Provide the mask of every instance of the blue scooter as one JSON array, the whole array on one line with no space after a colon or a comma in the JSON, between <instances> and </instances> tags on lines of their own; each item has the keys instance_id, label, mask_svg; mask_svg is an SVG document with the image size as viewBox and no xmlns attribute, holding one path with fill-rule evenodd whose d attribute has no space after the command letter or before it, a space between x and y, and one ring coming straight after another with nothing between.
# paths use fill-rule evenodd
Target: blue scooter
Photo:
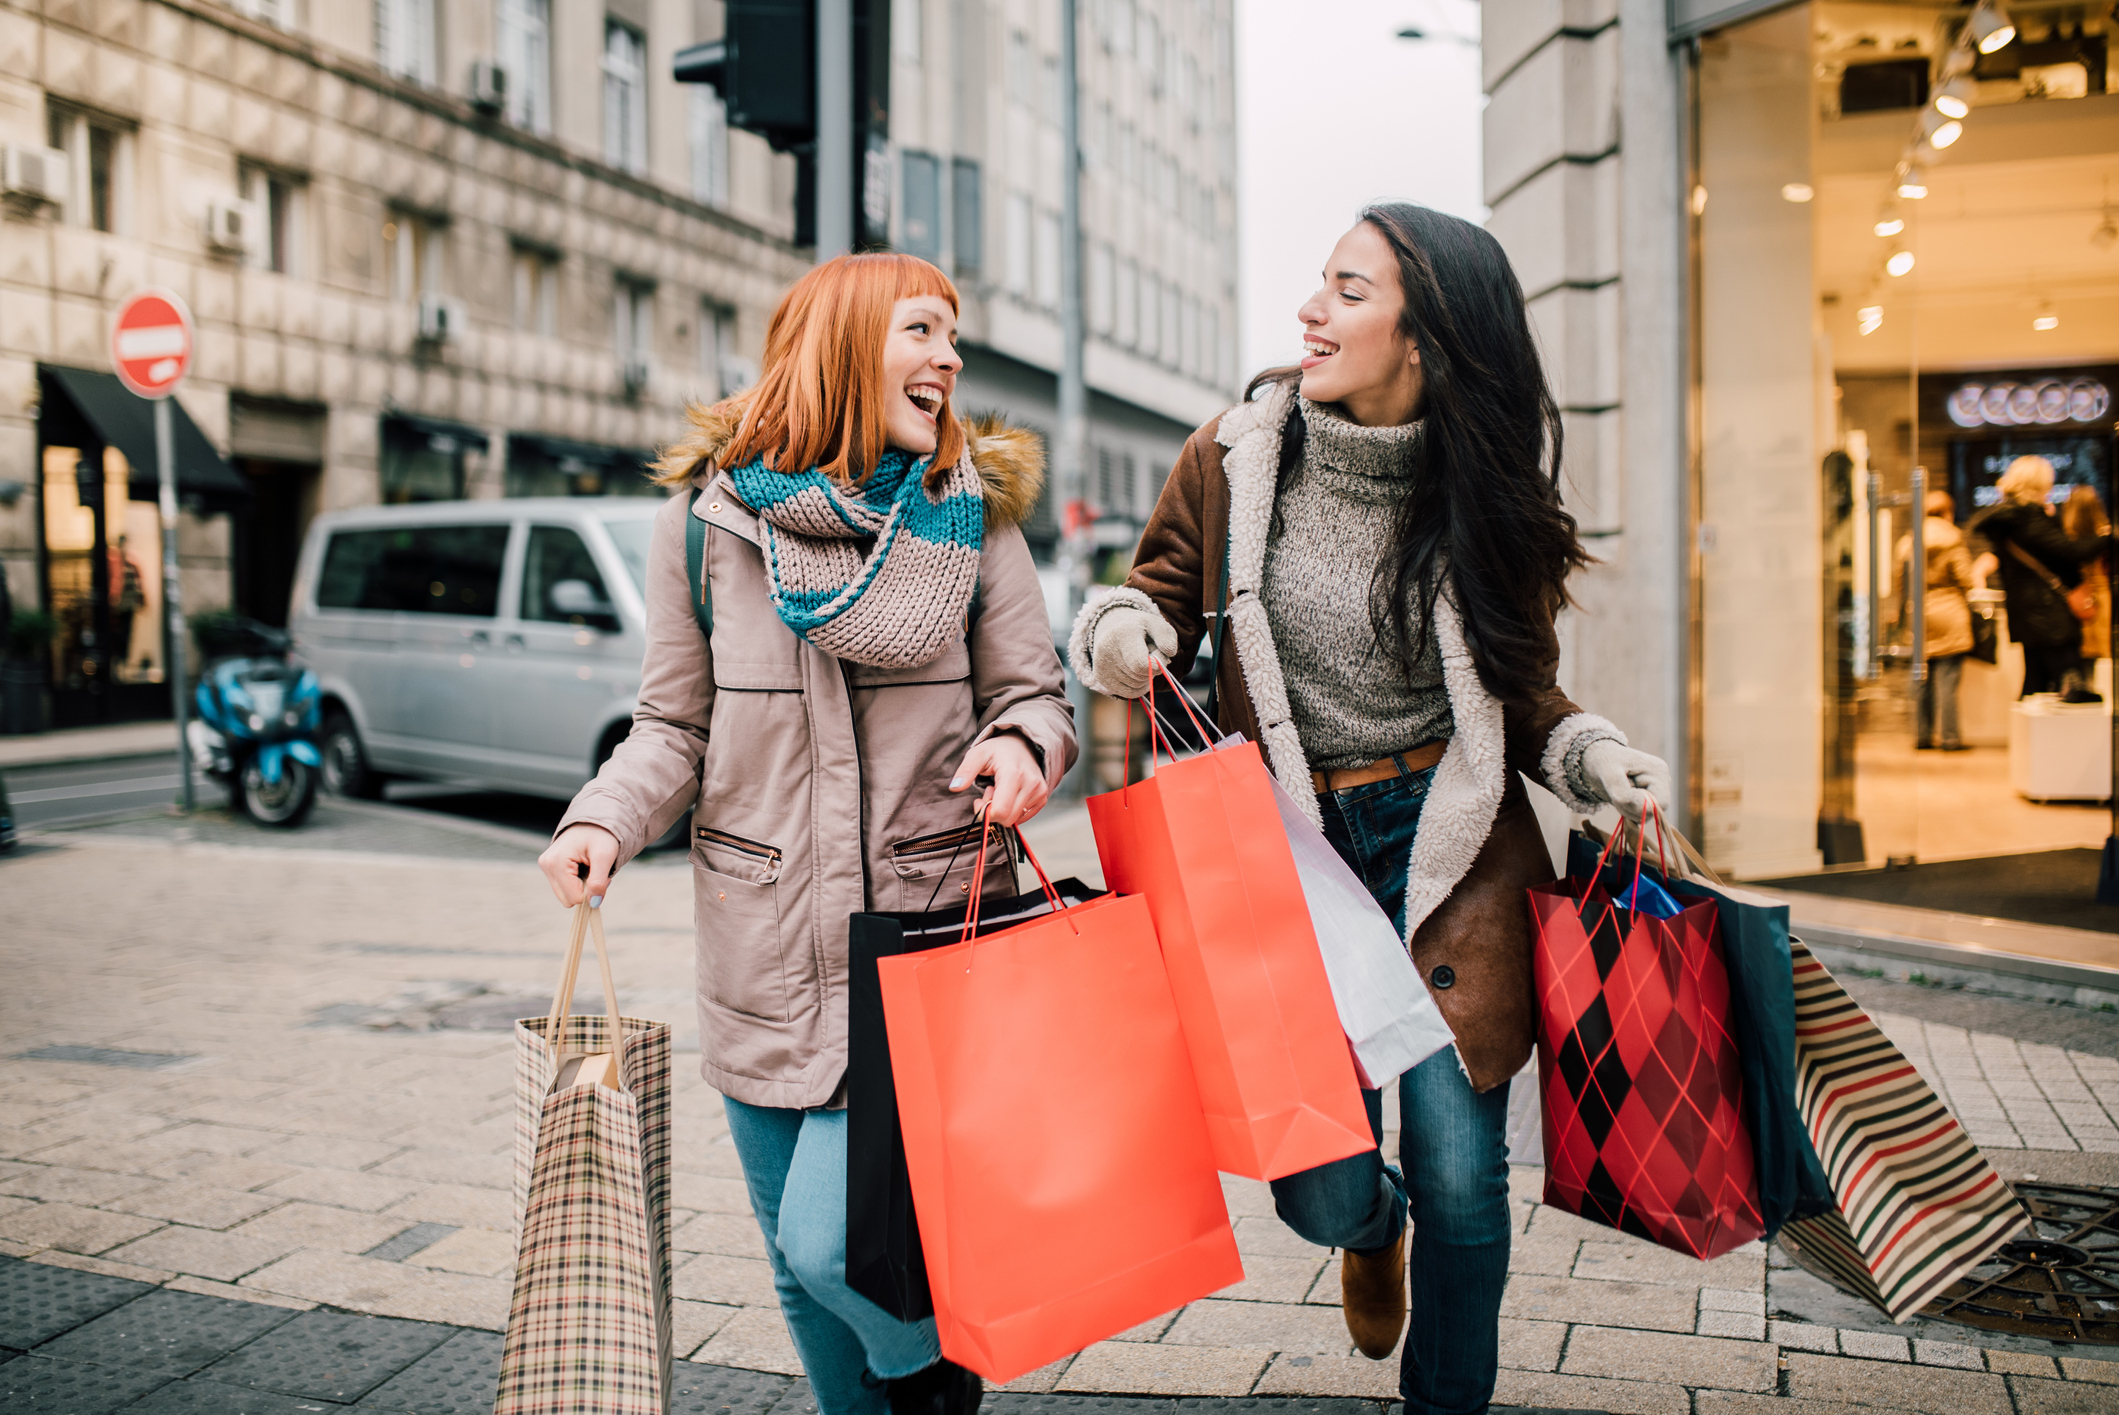
<instances>
[{"instance_id":1,"label":"blue scooter","mask_svg":"<svg viewBox=\"0 0 2119 1415\"><path fill-rule=\"evenodd\" d=\"M262 824L291 828L301 824L314 806L322 760L316 741L320 723L320 685L314 673L286 661L291 642L284 632L256 622L222 620L204 645L209 657L194 694L197 716L187 726L187 741L194 759L226 787L232 804Z\"/></svg>"}]
</instances>

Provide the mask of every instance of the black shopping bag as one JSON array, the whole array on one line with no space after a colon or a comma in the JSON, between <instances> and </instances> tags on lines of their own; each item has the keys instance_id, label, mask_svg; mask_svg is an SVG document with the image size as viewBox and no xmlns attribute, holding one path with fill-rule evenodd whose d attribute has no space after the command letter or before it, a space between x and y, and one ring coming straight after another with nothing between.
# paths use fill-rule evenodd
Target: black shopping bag
<instances>
[{"instance_id":1,"label":"black shopping bag","mask_svg":"<svg viewBox=\"0 0 2119 1415\"><path fill-rule=\"evenodd\" d=\"M1738 1048L1744 1083L1744 1115L1751 1138L1766 1240L1770 1242L1785 1221L1833 1212L1839 1207L1810 1137L1795 1094L1795 1008L1788 910L1718 884L1689 842L1673 831L1669 841L1677 854L1668 873L1646 864L1643 877L1679 905L1706 900L1715 902L1717 926L1730 980L1731 1026ZM1577 830L1569 839L1570 874L1594 872L1601 845ZM1624 878L1606 881L1614 890L1632 886L1630 861ZM1650 907L1648 890L1643 890L1642 907Z\"/></svg>"},{"instance_id":2,"label":"black shopping bag","mask_svg":"<svg viewBox=\"0 0 2119 1415\"><path fill-rule=\"evenodd\" d=\"M934 1314L902 1140L876 960L947 945L962 938L967 906L927 912L854 914L850 919L849 1046L847 1074L848 1142L846 1275L849 1286L899 1320L912 1321ZM1051 912L1052 904L1044 891L981 902L976 931L981 937ZM1103 894L1071 876L1052 885L1064 908L1084 903Z\"/></svg>"}]
</instances>

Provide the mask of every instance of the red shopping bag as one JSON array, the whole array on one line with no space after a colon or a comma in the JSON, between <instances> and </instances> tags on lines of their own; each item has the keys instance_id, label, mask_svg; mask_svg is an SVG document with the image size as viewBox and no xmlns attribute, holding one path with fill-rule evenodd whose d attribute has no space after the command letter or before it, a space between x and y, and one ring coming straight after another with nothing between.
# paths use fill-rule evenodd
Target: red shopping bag
<instances>
[{"instance_id":1,"label":"red shopping bag","mask_svg":"<svg viewBox=\"0 0 2119 1415\"><path fill-rule=\"evenodd\" d=\"M992 1382L1001 1383L1242 1279L1242 1271L1170 988L1144 900L1104 896L1025 924L956 945L879 959L878 970L909 1176L942 1352Z\"/></svg>"},{"instance_id":2,"label":"red shopping bag","mask_svg":"<svg viewBox=\"0 0 2119 1415\"><path fill-rule=\"evenodd\" d=\"M1087 801L1107 886L1118 893L1145 896L1166 961L1219 1169L1259 1180L1281 1177L1376 1148L1299 877L1258 745L1245 742L1158 766L1151 777ZM1148 711L1152 745L1162 745L1153 710Z\"/></svg>"},{"instance_id":3,"label":"red shopping bag","mask_svg":"<svg viewBox=\"0 0 2119 1415\"><path fill-rule=\"evenodd\" d=\"M1597 871L1528 890L1535 931L1534 967L1539 1009L1539 1058L1546 1165L1544 1203L1702 1259L1718 1256L1763 1234L1751 1140L1743 1115L1741 1063L1731 1028L1729 977L1717 934L1715 903L1702 899L1668 917L1617 905L1601 880L1602 856ZM1630 899L1641 900L1639 850Z\"/></svg>"}]
</instances>

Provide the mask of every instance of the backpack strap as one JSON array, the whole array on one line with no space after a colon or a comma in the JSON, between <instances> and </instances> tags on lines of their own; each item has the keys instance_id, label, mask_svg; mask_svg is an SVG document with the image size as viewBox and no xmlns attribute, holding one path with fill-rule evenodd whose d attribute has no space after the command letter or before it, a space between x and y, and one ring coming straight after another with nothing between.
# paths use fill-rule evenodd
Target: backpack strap
<instances>
[{"instance_id":1,"label":"backpack strap","mask_svg":"<svg viewBox=\"0 0 2119 1415\"><path fill-rule=\"evenodd\" d=\"M713 613L711 583L705 567L705 548L708 525L694 513L701 489L693 488L688 499L686 518L686 560L688 581L694 587L693 606L695 617L702 635L710 639L713 625Z\"/></svg>"}]
</instances>

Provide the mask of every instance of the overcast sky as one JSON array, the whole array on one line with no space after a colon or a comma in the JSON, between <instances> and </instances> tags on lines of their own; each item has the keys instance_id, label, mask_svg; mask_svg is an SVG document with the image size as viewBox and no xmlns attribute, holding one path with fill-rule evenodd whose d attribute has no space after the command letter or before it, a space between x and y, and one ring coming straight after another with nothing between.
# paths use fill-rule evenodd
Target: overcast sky
<instances>
[{"instance_id":1,"label":"overcast sky","mask_svg":"<svg viewBox=\"0 0 2119 1415\"><path fill-rule=\"evenodd\" d=\"M1486 213L1479 199L1480 111L1477 49L1452 37L1477 38L1480 10L1469 0L1237 0L1241 365L1245 374L1299 358L1300 327L1294 312L1316 287L1325 258L1363 203L1381 199L1406 199L1482 222ZM1409 25L1430 36L1418 42L1395 37Z\"/></svg>"}]
</instances>

